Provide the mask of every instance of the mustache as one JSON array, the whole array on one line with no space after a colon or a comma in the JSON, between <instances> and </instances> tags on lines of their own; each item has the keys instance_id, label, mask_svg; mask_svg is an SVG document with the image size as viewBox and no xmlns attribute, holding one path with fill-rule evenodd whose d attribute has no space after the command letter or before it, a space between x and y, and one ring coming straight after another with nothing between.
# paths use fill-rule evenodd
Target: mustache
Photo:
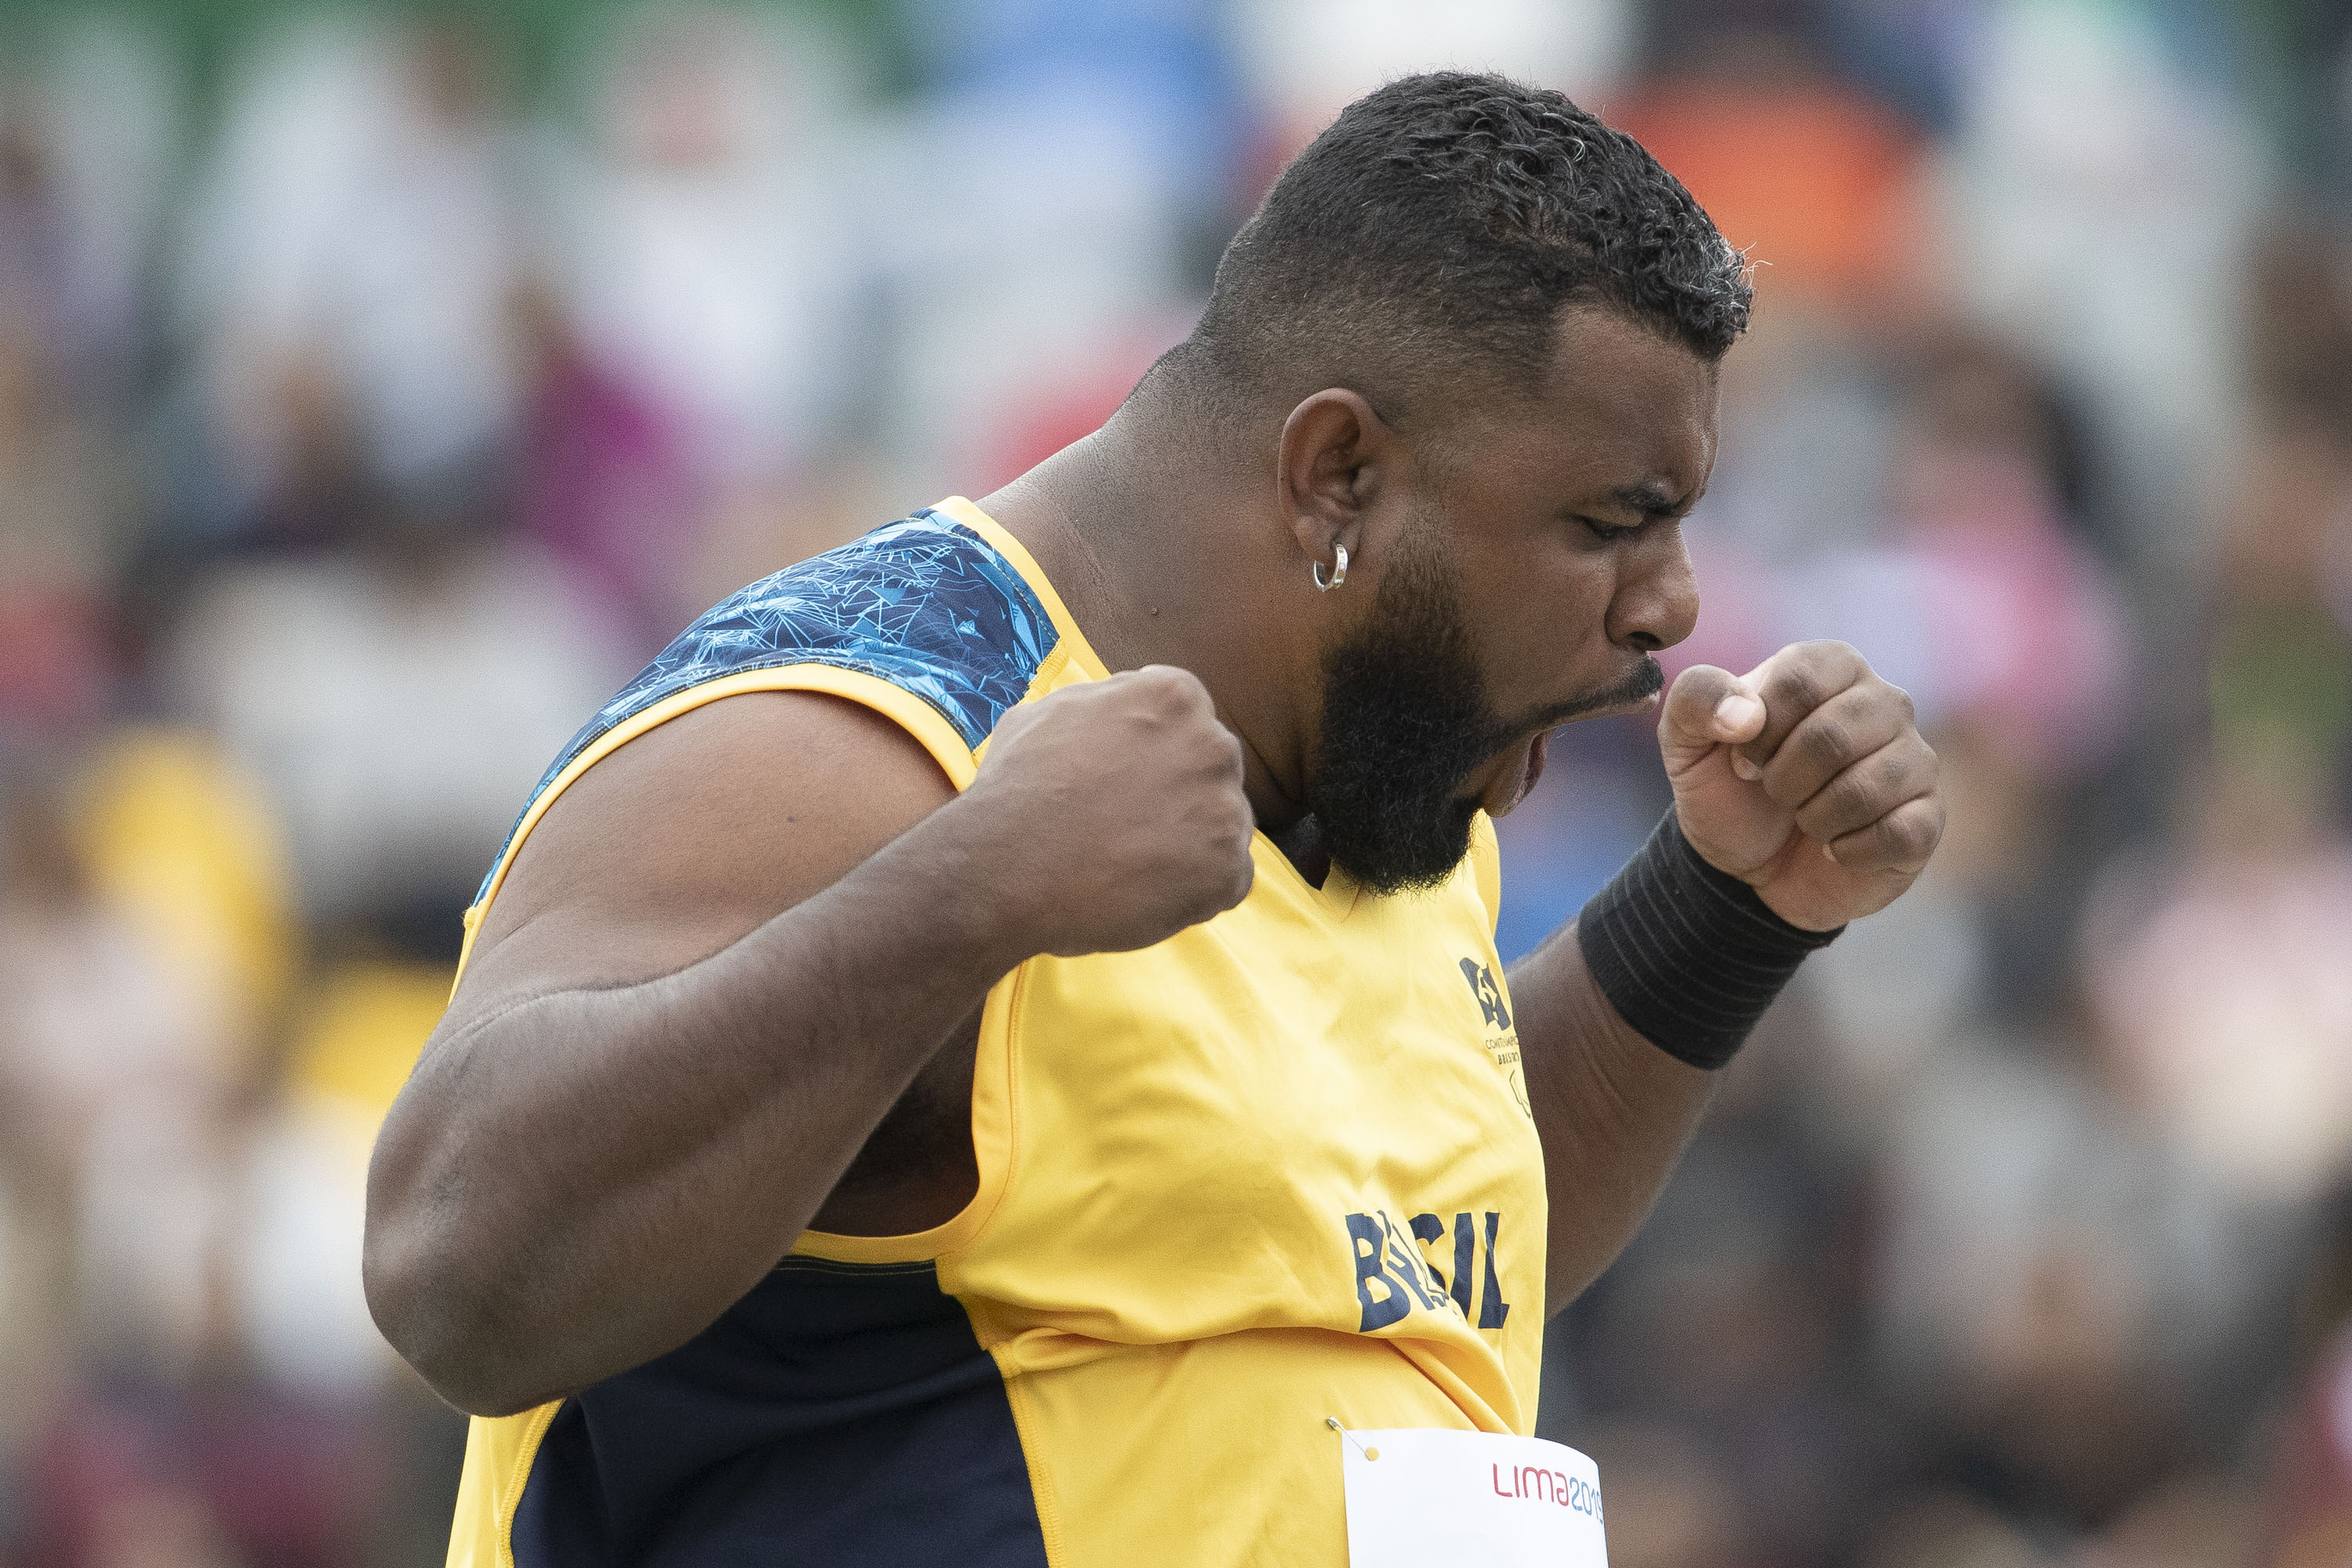
<instances>
[{"instance_id":1,"label":"mustache","mask_svg":"<svg viewBox=\"0 0 2352 1568\"><path fill-rule=\"evenodd\" d=\"M1509 725L1512 735L1522 736L1549 730L1602 710L1646 700L1658 694L1664 686L1664 670L1654 657L1644 655L1627 676L1608 687L1541 708Z\"/></svg>"}]
</instances>

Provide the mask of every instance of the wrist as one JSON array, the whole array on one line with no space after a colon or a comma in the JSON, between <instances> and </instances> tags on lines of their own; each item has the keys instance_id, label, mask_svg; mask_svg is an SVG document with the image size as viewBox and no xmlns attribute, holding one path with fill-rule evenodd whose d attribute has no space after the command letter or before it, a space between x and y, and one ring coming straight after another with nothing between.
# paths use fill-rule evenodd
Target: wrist
<instances>
[{"instance_id":1,"label":"wrist","mask_svg":"<svg viewBox=\"0 0 2352 1568\"><path fill-rule=\"evenodd\" d=\"M1794 925L1770 909L1750 885L1708 863L1685 837L1676 813L1670 809L1646 843L1612 881L1587 905L1578 922L1578 942L1596 986L1628 1025L1670 1056L1710 1071L1727 1064L1808 953L1833 941L1843 927L1817 931Z\"/></svg>"},{"instance_id":2,"label":"wrist","mask_svg":"<svg viewBox=\"0 0 2352 1568\"><path fill-rule=\"evenodd\" d=\"M892 847L904 849L907 873L919 881L911 906L925 910L946 944L969 960L992 983L1045 948L1042 936L1047 900L1038 895L1032 860L1014 834L1003 830L986 800L960 795L920 823Z\"/></svg>"}]
</instances>

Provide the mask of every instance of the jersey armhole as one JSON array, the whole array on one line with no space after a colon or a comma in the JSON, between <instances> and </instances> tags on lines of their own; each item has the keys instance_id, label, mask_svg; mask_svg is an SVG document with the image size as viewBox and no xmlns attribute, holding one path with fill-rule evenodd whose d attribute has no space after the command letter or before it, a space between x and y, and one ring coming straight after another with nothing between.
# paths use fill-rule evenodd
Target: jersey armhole
<instances>
[{"instance_id":1,"label":"jersey armhole","mask_svg":"<svg viewBox=\"0 0 2352 1568\"><path fill-rule=\"evenodd\" d=\"M689 687L625 719L590 743L534 797L508 841L480 898L464 914L464 939L451 994L463 973L483 919L527 838L553 802L593 766L629 742L690 710L728 697L762 691L809 691L839 697L864 705L892 720L921 743L960 793L971 784L978 767L972 752L946 717L918 696L878 677L827 664L810 662L741 672Z\"/></svg>"},{"instance_id":2,"label":"jersey armhole","mask_svg":"<svg viewBox=\"0 0 2352 1568\"><path fill-rule=\"evenodd\" d=\"M935 1261L941 1266L940 1289L954 1295L947 1258L970 1248L997 1210L1010 1184L1014 1157L1017 1053L1017 1017L1030 964L1024 963L998 981L985 996L975 1055L969 1119L977 1181L971 1199L950 1217L929 1229L882 1237L804 1230L791 1250L793 1255L856 1266Z\"/></svg>"}]
</instances>

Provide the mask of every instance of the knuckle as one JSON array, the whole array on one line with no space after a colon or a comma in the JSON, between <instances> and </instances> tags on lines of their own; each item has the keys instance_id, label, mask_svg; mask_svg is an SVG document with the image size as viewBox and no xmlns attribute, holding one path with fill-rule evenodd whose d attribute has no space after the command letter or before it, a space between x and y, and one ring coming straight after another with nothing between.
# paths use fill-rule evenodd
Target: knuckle
<instances>
[{"instance_id":1,"label":"knuckle","mask_svg":"<svg viewBox=\"0 0 2352 1568\"><path fill-rule=\"evenodd\" d=\"M1857 674L1867 669L1867 664L1852 646L1842 641L1823 640L1799 644L1795 655L1776 667L1775 683L1785 699L1806 708L1818 706L1854 683Z\"/></svg>"},{"instance_id":2,"label":"knuckle","mask_svg":"<svg viewBox=\"0 0 2352 1568\"><path fill-rule=\"evenodd\" d=\"M1825 668L1842 673L1850 673L1859 668L1867 668L1866 662L1856 647L1841 639L1822 639L1805 645L1817 663Z\"/></svg>"},{"instance_id":3,"label":"knuckle","mask_svg":"<svg viewBox=\"0 0 2352 1568\"><path fill-rule=\"evenodd\" d=\"M1801 712L1808 712L1819 707L1828 695L1828 688L1820 672L1811 665L1799 662L1789 665L1778 673L1774 683L1778 689L1775 693L1783 704L1793 707Z\"/></svg>"},{"instance_id":4,"label":"knuckle","mask_svg":"<svg viewBox=\"0 0 2352 1568\"><path fill-rule=\"evenodd\" d=\"M1797 811L1797 825L1801 829L1816 837L1835 837L1871 826L1867 791L1853 782L1843 778L1835 781Z\"/></svg>"},{"instance_id":5,"label":"knuckle","mask_svg":"<svg viewBox=\"0 0 2352 1568\"><path fill-rule=\"evenodd\" d=\"M1940 761L1934 752L1923 749L1921 754L1916 758L1911 774L1914 785L1910 793L1935 800L1940 788Z\"/></svg>"},{"instance_id":6,"label":"knuckle","mask_svg":"<svg viewBox=\"0 0 2352 1568\"><path fill-rule=\"evenodd\" d=\"M1906 808L1891 815L1880 826L1894 848L1906 857L1922 856L1931 851L1940 837L1940 825L1930 811Z\"/></svg>"},{"instance_id":7,"label":"knuckle","mask_svg":"<svg viewBox=\"0 0 2352 1568\"><path fill-rule=\"evenodd\" d=\"M1854 758L1858 746L1857 736L1848 723L1824 715L1817 715L1799 731L1800 755L1815 763L1831 768L1842 768Z\"/></svg>"},{"instance_id":8,"label":"knuckle","mask_svg":"<svg viewBox=\"0 0 2352 1568\"><path fill-rule=\"evenodd\" d=\"M1833 816L1850 821L1868 821L1876 803L1884 799L1878 781L1869 776L1869 769L1852 769L1835 778L1823 793L1823 799Z\"/></svg>"},{"instance_id":9,"label":"knuckle","mask_svg":"<svg viewBox=\"0 0 2352 1568\"><path fill-rule=\"evenodd\" d=\"M1922 761L1898 746L1889 746L1873 758L1867 770L1869 787L1882 799L1900 801L1910 793L1908 787L1918 775Z\"/></svg>"},{"instance_id":10,"label":"knuckle","mask_svg":"<svg viewBox=\"0 0 2352 1568\"><path fill-rule=\"evenodd\" d=\"M1903 803L1912 780L1911 761L1890 749L1847 768L1832 778L1800 813L1801 824L1808 829L1839 832L1869 830L1891 841L1906 830L1906 807L1899 804L1889 809L1889 803Z\"/></svg>"}]
</instances>

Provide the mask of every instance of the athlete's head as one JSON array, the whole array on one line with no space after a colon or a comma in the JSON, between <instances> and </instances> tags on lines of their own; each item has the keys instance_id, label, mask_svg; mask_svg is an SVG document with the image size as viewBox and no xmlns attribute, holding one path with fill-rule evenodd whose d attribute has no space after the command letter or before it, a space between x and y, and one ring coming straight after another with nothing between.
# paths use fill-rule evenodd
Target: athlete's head
<instances>
[{"instance_id":1,"label":"athlete's head","mask_svg":"<svg viewBox=\"0 0 2352 1568\"><path fill-rule=\"evenodd\" d=\"M1487 76L1444 73L1406 78L1360 100L1292 163L1226 252L1199 329L1163 367L1207 417L1265 440L1278 427L1277 491L1297 548L1301 613L1322 653L1321 719L1307 794L1334 859L1373 889L1394 891L1443 879L1463 858L1475 809L1508 810L1541 767L1541 734L1569 718L1649 698L1660 685L1653 652L1688 635L1697 606L1677 521L1706 481L1715 447L1715 366L1747 322L1750 296L1744 264L1683 187L1638 145L1559 95ZM1348 584L1317 599L1306 570L1343 546L1351 557Z\"/></svg>"}]
</instances>

